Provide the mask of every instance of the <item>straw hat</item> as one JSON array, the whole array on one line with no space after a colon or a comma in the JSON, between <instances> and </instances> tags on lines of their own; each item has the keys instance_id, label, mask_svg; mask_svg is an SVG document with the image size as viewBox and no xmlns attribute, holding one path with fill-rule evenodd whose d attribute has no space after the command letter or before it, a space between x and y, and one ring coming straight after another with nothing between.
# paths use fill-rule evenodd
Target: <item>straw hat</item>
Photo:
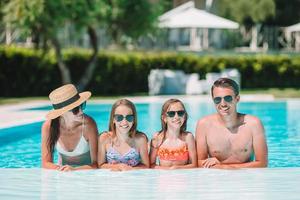
<instances>
[{"instance_id":1,"label":"straw hat","mask_svg":"<svg viewBox=\"0 0 300 200\"><path fill-rule=\"evenodd\" d=\"M87 91L80 93L79 94L76 88L73 84L68 84L60 87L52 91L49 95L50 100L53 106L54 110L49 111L49 112L46 116L47 119L52 119L56 118L60 116L66 112L71 110L76 107L80 105L88 99L90 98L91 94L91 92Z\"/></svg>"}]
</instances>

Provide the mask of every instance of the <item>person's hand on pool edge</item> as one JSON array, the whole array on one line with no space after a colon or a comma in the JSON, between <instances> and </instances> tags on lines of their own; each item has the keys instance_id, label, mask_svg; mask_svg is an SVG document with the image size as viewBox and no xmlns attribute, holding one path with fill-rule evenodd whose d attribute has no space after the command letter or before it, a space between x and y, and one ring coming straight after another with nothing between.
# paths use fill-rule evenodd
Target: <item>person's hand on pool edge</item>
<instances>
[{"instance_id":1,"label":"person's hand on pool edge","mask_svg":"<svg viewBox=\"0 0 300 200\"><path fill-rule=\"evenodd\" d=\"M126 164L122 163L118 163L117 165L116 163L116 168L113 168L112 171L126 171L131 170L134 168Z\"/></svg>"},{"instance_id":2,"label":"person's hand on pool edge","mask_svg":"<svg viewBox=\"0 0 300 200\"><path fill-rule=\"evenodd\" d=\"M69 165L64 165L58 168L59 171L69 172L67 171L73 171L77 169Z\"/></svg>"},{"instance_id":3,"label":"person's hand on pool edge","mask_svg":"<svg viewBox=\"0 0 300 200\"><path fill-rule=\"evenodd\" d=\"M208 158L204 160L202 164L203 166L203 168L209 168L218 164L220 164L220 161L215 157L210 157L212 158Z\"/></svg>"}]
</instances>

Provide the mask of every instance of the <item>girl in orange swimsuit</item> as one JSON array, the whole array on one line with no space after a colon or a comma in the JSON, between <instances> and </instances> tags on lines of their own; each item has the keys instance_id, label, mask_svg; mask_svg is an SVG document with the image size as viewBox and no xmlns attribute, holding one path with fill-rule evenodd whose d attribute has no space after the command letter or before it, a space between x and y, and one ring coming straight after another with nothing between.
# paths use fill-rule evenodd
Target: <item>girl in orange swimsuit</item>
<instances>
[{"instance_id":1,"label":"girl in orange swimsuit","mask_svg":"<svg viewBox=\"0 0 300 200\"><path fill-rule=\"evenodd\" d=\"M195 142L194 137L192 133L186 131L186 128L188 116L184 106L180 100L176 99L170 99L166 101L162 107L161 116L161 123L162 127L161 131L155 133L151 141L150 150L150 162L152 168L165 169L177 169L192 168L197 167L197 158L195 146Z\"/></svg>"}]
</instances>

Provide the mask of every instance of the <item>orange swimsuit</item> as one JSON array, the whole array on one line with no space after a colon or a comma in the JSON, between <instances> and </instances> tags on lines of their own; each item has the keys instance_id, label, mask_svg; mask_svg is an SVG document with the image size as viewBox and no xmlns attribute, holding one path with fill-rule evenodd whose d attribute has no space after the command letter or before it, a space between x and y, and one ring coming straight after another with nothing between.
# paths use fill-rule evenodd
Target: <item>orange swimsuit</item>
<instances>
[{"instance_id":1,"label":"orange swimsuit","mask_svg":"<svg viewBox=\"0 0 300 200\"><path fill-rule=\"evenodd\" d=\"M173 161L187 161L189 158L189 154L188 150L187 145L183 145L182 147L174 148L168 148L160 147L158 150L158 156L160 160Z\"/></svg>"}]
</instances>

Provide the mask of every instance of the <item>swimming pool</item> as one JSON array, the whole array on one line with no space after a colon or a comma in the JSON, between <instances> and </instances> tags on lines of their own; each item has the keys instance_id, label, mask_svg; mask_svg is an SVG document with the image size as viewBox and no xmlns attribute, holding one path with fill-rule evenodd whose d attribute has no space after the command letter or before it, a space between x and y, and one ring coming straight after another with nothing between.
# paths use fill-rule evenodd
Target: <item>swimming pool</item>
<instances>
[{"instance_id":1,"label":"swimming pool","mask_svg":"<svg viewBox=\"0 0 300 200\"><path fill-rule=\"evenodd\" d=\"M238 110L243 113L246 113L258 116L262 121L265 127L267 137L267 141L269 149L269 167L300 167L300 124L298 121L300 118L300 101L273 101L271 102L243 102L239 104ZM42 122L35 123L4 129L0 129L0 168L27 168L40 167L40 130ZM152 102L154 103L136 103L138 115L138 129L146 133L150 140L154 132L160 130L160 111L162 103ZM198 119L208 114L215 112L213 105L211 103L192 101L185 101L186 108L189 115L187 127L189 131L194 132L196 123ZM86 113L94 117L98 127L99 133L108 129L108 125L109 113L111 108L111 104L89 104L86 109ZM32 109L41 110L49 110L51 107L41 107Z\"/></svg>"},{"instance_id":2,"label":"swimming pool","mask_svg":"<svg viewBox=\"0 0 300 200\"><path fill-rule=\"evenodd\" d=\"M243 102L239 104L239 111L258 116L265 126L269 151L269 168L261 169L220 170L216 169L197 169L166 171L162 170L142 170L123 172L111 172L107 170L97 170L77 171L66 173L50 170L40 169L40 129L42 122L8 128L0 129L0 199L82 199L86 198L97 199L199 199L233 199L237 200L252 199L298 199L298 183L300 179L300 122L300 100L292 101L250 102ZM138 129L146 133L150 139L154 132L160 129L160 123L159 116L162 103L153 102L151 103L136 103L138 114ZM196 122L200 118L215 111L213 105L204 101L187 101L185 103L189 115L188 130L194 132ZM92 103L87 106L86 113L94 117L97 123L99 132L107 130L109 115L111 104L96 104ZM48 110L50 107L38 107L30 110Z\"/></svg>"}]
</instances>

